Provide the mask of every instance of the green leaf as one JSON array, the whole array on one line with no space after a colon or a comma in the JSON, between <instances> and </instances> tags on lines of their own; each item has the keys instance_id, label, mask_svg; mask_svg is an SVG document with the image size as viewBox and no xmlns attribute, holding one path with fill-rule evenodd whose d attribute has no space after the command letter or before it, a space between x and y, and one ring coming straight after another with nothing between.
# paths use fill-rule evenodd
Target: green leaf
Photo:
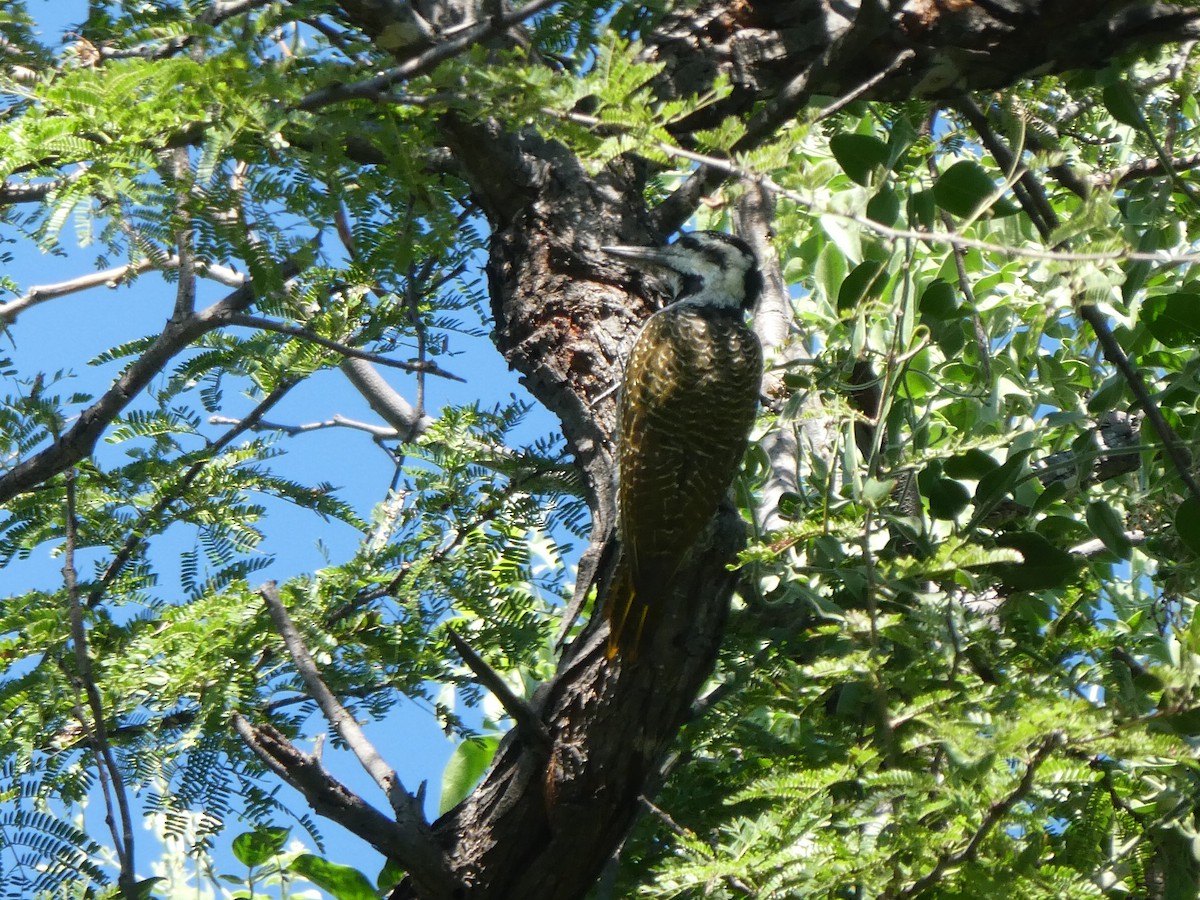
<instances>
[{"instance_id":1,"label":"green leaf","mask_svg":"<svg viewBox=\"0 0 1200 900\"><path fill-rule=\"evenodd\" d=\"M1139 103L1128 83L1124 79L1105 86L1103 90L1103 101L1110 114L1120 123L1139 129L1143 127L1145 120Z\"/></svg>"},{"instance_id":2,"label":"green leaf","mask_svg":"<svg viewBox=\"0 0 1200 900\"><path fill-rule=\"evenodd\" d=\"M1122 374L1118 372L1106 378L1087 401L1087 408L1089 412L1096 414L1105 412L1117 407L1122 399L1128 395L1128 389L1127 382Z\"/></svg>"},{"instance_id":3,"label":"green leaf","mask_svg":"<svg viewBox=\"0 0 1200 900\"><path fill-rule=\"evenodd\" d=\"M1055 481L1048 485L1037 498L1031 509L1031 515L1035 515L1043 511L1056 501L1062 498L1067 494L1069 489L1066 483L1059 481Z\"/></svg>"},{"instance_id":4,"label":"green leaf","mask_svg":"<svg viewBox=\"0 0 1200 900\"><path fill-rule=\"evenodd\" d=\"M138 900L151 900L155 885L166 880L164 877L151 877L138 882L133 886Z\"/></svg>"},{"instance_id":5,"label":"green leaf","mask_svg":"<svg viewBox=\"0 0 1200 900\"><path fill-rule=\"evenodd\" d=\"M499 740L491 736L464 740L455 750L447 764L443 774L439 813L445 813L464 799L482 776L493 759Z\"/></svg>"},{"instance_id":6,"label":"green leaf","mask_svg":"<svg viewBox=\"0 0 1200 900\"><path fill-rule=\"evenodd\" d=\"M931 516L938 519L953 520L963 511L970 502L971 496L969 490L961 483L952 479L944 478L934 480L928 485L922 488L929 502L929 511Z\"/></svg>"},{"instance_id":7,"label":"green leaf","mask_svg":"<svg viewBox=\"0 0 1200 900\"><path fill-rule=\"evenodd\" d=\"M934 199L941 208L959 217L967 217L975 214L980 207L997 193L998 186L985 169L978 163L972 160L961 160L951 166L939 176L933 187ZM1011 202L1001 197L991 205L990 212L994 215L1009 215L1018 211Z\"/></svg>"},{"instance_id":8,"label":"green leaf","mask_svg":"<svg viewBox=\"0 0 1200 900\"><path fill-rule=\"evenodd\" d=\"M942 279L934 279L922 293L919 302L922 321L927 323L931 320L939 322L952 318L956 320L960 317L960 306L957 292L951 284Z\"/></svg>"},{"instance_id":9,"label":"green leaf","mask_svg":"<svg viewBox=\"0 0 1200 900\"><path fill-rule=\"evenodd\" d=\"M947 359L955 357L966 341L966 333L964 329L964 318L960 308L958 292L951 284L941 279L935 279L922 293L919 303L920 320L927 328Z\"/></svg>"},{"instance_id":10,"label":"green leaf","mask_svg":"<svg viewBox=\"0 0 1200 900\"><path fill-rule=\"evenodd\" d=\"M1200 344L1200 294L1187 292L1148 296L1141 306L1141 317L1151 334L1166 347L1177 347L1192 344Z\"/></svg>"},{"instance_id":11,"label":"green leaf","mask_svg":"<svg viewBox=\"0 0 1200 900\"><path fill-rule=\"evenodd\" d=\"M888 159L888 149L886 144L880 139L870 135L843 133L830 138L830 148L836 160L849 177L858 184L870 187L872 170L885 166Z\"/></svg>"},{"instance_id":12,"label":"green leaf","mask_svg":"<svg viewBox=\"0 0 1200 900\"><path fill-rule=\"evenodd\" d=\"M240 862L249 867L259 866L280 853L291 831L287 828L265 828L241 834L233 839L232 850L235 856Z\"/></svg>"},{"instance_id":13,"label":"green leaf","mask_svg":"<svg viewBox=\"0 0 1200 900\"><path fill-rule=\"evenodd\" d=\"M1000 464L988 454L981 450L973 448L964 453L952 457L945 462L944 470L946 475L952 478L978 480L998 468Z\"/></svg>"},{"instance_id":14,"label":"green leaf","mask_svg":"<svg viewBox=\"0 0 1200 900\"><path fill-rule=\"evenodd\" d=\"M1088 504L1086 518L1089 528L1102 541L1106 548L1122 559L1128 559L1132 552L1132 545L1125 531L1123 519L1107 502L1095 501Z\"/></svg>"},{"instance_id":15,"label":"green leaf","mask_svg":"<svg viewBox=\"0 0 1200 900\"><path fill-rule=\"evenodd\" d=\"M389 859L385 863L381 869L376 879L376 886L380 892L389 892L397 886L406 874L406 870L398 864Z\"/></svg>"},{"instance_id":16,"label":"green leaf","mask_svg":"<svg viewBox=\"0 0 1200 900\"><path fill-rule=\"evenodd\" d=\"M1176 511L1174 522L1180 539L1195 553L1200 554L1200 501L1192 497L1188 497L1182 501Z\"/></svg>"},{"instance_id":17,"label":"green leaf","mask_svg":"<svg viewBox=\"0 0 1200 900\"><path fill-rule=\"evenodd\" d=\"M831 242L826 244L819 253L814 267L813 276L818 287L824 292L825 296L831 303L836 301L847 273L847 258L837 245Z\"/></svg>"},{"instance_id":18,"label":"green leaf","mask_svg":"<svg viewBox=\"0 0 1200 900\"><path fill-rule=\"evenodd\" d=\"M863 501L870 506L877 507L889 498L895 485L895 479L882 479L869 478L863 486Z\"/></svg>"},{"instance_id":19,"label":"green leaf","mask_svg":"<svg viewBox=\"0 0 1200 900\"><path fill-rule=\"evenodd\" d=\"M981 478L975 491L975 503L978 510L985 511L1012 492L1024 472L1026 461L1033 449L1028 448L1015 453L1000 466Z\"/></svg>"},{"instance_id":20,"label":"green leaf","mask_svg":"<svg viewBox=\"0 0 1200 900\"><path fill-rule=\"evenodd\" d=\"M837 305L839 312L848 312L857 308L864 300L878 297L886 283L884 263L876 260L866 260L859 264L847 275L838 292Z\"/></svg>"},{"instance_id":21,"label":"green leaf","mask_svg":"<svg viewBox=\"0 0 1200 900\"><path fill-rule=\"evenodd\" d=\"M1080 564L1067 552L1053 545L1043 536L1034 532L1014 532L1002 535L996 540L999 546L1015 549L1022 554L1023 561L1019 563L1004 563L995 567L999 578L1010 589L1024 591L1046 590L1061 587L1074 576Z\"/></svg>"},{"instance_id":22,"label":"green leaf","mask_svg":"<svg viewBox=\"0 0 1200 900\"><path fill-rule=\"evenodd\" d=\"M351 867L332 863L320 857L310 854L301 854L287 868L300 875L327 892L337 900L378 900L378 894L368 878L361 872Z\"/></svg>"},{"instance_id":23,"label":"green leaf","mask_svg":"<svg viewBox=\"0 0 1200 900\"><path fill-rule=\"evenodd\" d=\"M929 231L934 229L937 219L936 210L937 206L933 190L919 190L910 194L907 205L909 224L913 227Z\"/></svg>"},{"instance_id":24,"label":"green leaf","mask_svg":"<svg viewBox=\"0 0 1200 900\"><path fill-rule=\"evenodd\" d=\"M899 218L900 210L900 203L898 195L891 187L885 186L876 193L868 202L866 209L867 217L886 226L893 226Z\"/></svg>"}]
</instances>

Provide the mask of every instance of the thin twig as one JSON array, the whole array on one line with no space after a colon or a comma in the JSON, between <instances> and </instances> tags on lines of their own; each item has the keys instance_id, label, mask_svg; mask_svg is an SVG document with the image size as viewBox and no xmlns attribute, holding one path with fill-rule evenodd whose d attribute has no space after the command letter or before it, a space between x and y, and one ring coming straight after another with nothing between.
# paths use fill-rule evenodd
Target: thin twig
<instances>
[{"instance_id":1,"label":"thin twig","mask_svg":"<svg viewBox=\"0 0 1200 900\"><path fill-rule=\"evenodd\" d=\"M1060 731L1053 731L1045 737L1027 766L1018 784L1010 794L990 807L979 826L966 845L960 850L940 855L933 869L900 893L899 897L915 897L934 887L947 870L975 858L982 843L1013 807L1031 792L1037 772L1055 750L1065 745L1067 737Z\"/></svg>"},{"instance_id":2,"label":"thin twig","mask_svg":"<svg viewBox=\"0 0 1200 900\"><path fill-rule=\"evenodd\" d=\"M171 37L160 43L145 43L126 48L117 48L99 47L102 59L122 59L134 57L142 57L150 59L161 59L169 57L187 48L197 40L197 34L189 33ZM272 0L216 0L195 19L198 23L212 27L232 17L250 11L255 8L269 5Z\"/></svg>"},{"instance_id":3,"label":"thin twig","mask_svg":"<svg viewBox=\"0 0 1200 900\"><path fill-rule=\"evenodd\" d=\"M824 69L835 55L844 50L845 41L837 41L830 45L825 52L791 80L767 105L748 122L744 134L730 149L731 156L754 148L797 113L809 96L809 86L814 77ZM701 167L690 175L655 212L655 225L663 233L673 232L692 214L701 197L716 187L729 172L721 166L710 166L702 161ZM831 115L869 90L913 57L913 51L907 49L899 51L888 64L821 110L815 120Z\"/></svg>"},{"instance_id":4,"label":"thin twig","mask_svg":"<svg viewBox=\"0 0 1200 900\"><path fill-rule=\"evenodd\" d=\"M91 453L97 441L112 421L162 370L171 359L203 335L227 324L230 317L249 307L256 298L254 285L247 283L220 300L181 321L168 320L159 335L120 375L103 395L80 413L72 426L50 445L14 466L0 477L0 503L42 484L46 479L68 468ZM294 256L284 261L280 268L284 281L295 277L301 269Z\"/></svg>"},{"instance_id":5,"label":"thin twig","mask_svg":"<svg viewBox=\"0 0 1200 900\"><path fill-rule=\"evenodd\" d=\"M323 421L292 425L265 420L260 420L249 426L251 431L275 431L291 436L337 427L342 427L363 431L379 439L399 438L401 436L397 430L388 426L380 426L347 418L339 414L336 414L329 419ZM239 425L247 420L213 414L208 420L211 425Z\"/></svg>"},{"instance_id":6,"label":"thin twig","mask_svg":"<svg viewBox=\"0 0 1200 900\"><path fill-rule=\"evenodd\" d=\"M551 746L551 738L543 722L534 709L522 698L516 695L500 675L486 663L462 637L452 628L447 626L446 631L450 641L464 662L494 696L515 722L520 734L547 753Z\"/></svg>"},{"instance_id":7,"label":"thin twig","mask_svg":"<svg viewBox=\"0 0 1200 900\"><path fill-rule=\"evenodd\" d=\"M1200 503L1200 486L1192 472L1191 454L1181 443L1154 400L1141 376L1113 334L1106 318L1095 305L1086 303L1079 306L1079 314L1093 329L1105 358L1120 371L1143 412L1162 441L1165 450L1190 495ZM1044 238L1048 238L1059 223L1057 215L1046 199L1039 182L1032 178L1031 190L1017 196L1022 206ZM961 106L997 159L1012 159L1012 155L990 128L981 111L968 101ZM1129 254L1127 258L1133 259L1135 254Z\"/></svg>"},{"instance_id":8,"label":"thin twig","mask_svg":"<svg viewBox=\"0 0 1200 900\"><path fill-rule=\"evenodd\" d=\"M887 65L841 96L819 110L813 120L820 121L836 113L858 99L891 75L908 62L916 57L916 53L909 49L903 49L897 53Z\"/></svg>"},{"instance_id":9,"label":"thin twig","mask_svg":"<svg viewBox=\"0 0 1200 900\"><path fill-rule=\"evenodd\" d=\"M664 142L654 145L666 155L702 165L755 182L802 207L822 216L827 216L850 222L893 242L916 241L930 245L943 245L974 249L1007 257L1067 263L1079 262L1142 261L1168 266L1200 263L1200 253L1181 253L1175 254L1135 251L1090 252L1082 253L998 244L951 233L894 228L858 214L848 213L825 207L797 191L784 187L770 177L731 160L687 150ZM600 119L577 113L554 113L564 119L591 126L601 125Z\"/></svg>"},{"instance_id":10,"label":"thin twig","mask_svg":"<svg viewBox=\"0 0 1200 900\"><path fill-rule=\"evenodd\" d=\"M88 607L96 606L103 598L104 594L132 558L145 539L147 533L167 510L185 493L190 485L221 451L240 435L261 425L262 416L299 383L299 379L285 379L242 420L228 420L227 424L235 425L208 447L209 456L191 465L179 479L165 486L154 504L146 509L130 529L125 541L101 577L89 591Z\"/></svg>"},{"instance_id":11,"label":"thin twig","mask_svg":"<svg viewBox=\"0 0 1200 900\"><path fill-rule=\"evenodd\" d=\"M472 23L452 33L448 32L438 43L413 57L370 78L347 84L336 84L313 91L300 100L295 108L302 111L314 111L323 107L348 100L379 98L390 87L399 82L425 73L480 41L499 33L554 5L560 0L532 0L524 6L506 15Z\"/></svg>"},{"instance_id":12,"label":"thin twig","mask_svg":"<svg viewBox=\"0 0 1200 900\"><path fill-rule=\"evenodd\" d=\"M157 269L170 270L180 267L179 256L171 256L159 261L147 259L70 279L66 281L31 287L19 298L0 304L0 323L12 323L21 313L38 304L64 296L100 286L115 288L145 272ZM245 282L246 277L224 266L198 262L195 267L197 272L230 287L241 287Z\"/></svg>"},{"instance_id":13,"label":"thin twig","mask_svg":"<svg viewBox=\"0 0 1200 900\"><path fill-rule=\"evenodd\" d=\"M430 374L463 383L467 380L443 369L435 363L425 360L400 361L392 359L381 354L352 347L320 335L302 326L247 314L233 314L228 319L228 325L257 328L299 338L319 345L348 358L364 360L410 372Z\"/></svg>"},{"instance_id":14,"label":"thin twig","mask_svg":"<svg viewBox=\"0 0 1200 900\"><path fill-rule=\"evenodd\" d=\"M234 713L230 721L243 742L274 772L298 790L317 813L343 826L407 869L431 900L447 900L458 895L444 854L434 842L428 826L411 827L391 820L327 772L315 756L300 751L281 732L267 724L251 724L242 714Z\"/></svg>"},{"instance_id":15,"label":"thin twig","mask_svg":"<svg viewBox=\"0 0 1200 900\"><path fill-rule=\"evenodd\" d=\"M420 312L419 304L424 291L422 287L429 279L435 265L435 257L429 256L419 267L415 264L410 267L405 285L405 298L410 320L417 342L418 360L422 363L427 362L427 337L424 319ZM419 417L425 415L425 380L423 372L418 374L416 381L416 393L415 414Z\"/></svg>"},{"instance_id":16,"label":"thin twig","mask_svg":"<svg viewBox=\"0 0 1200 900\"><path fill-rule=\"evenodd\" d=\"M77 671L77 687L82 689L90 711L90 718L76 702L76 713L93 752L106 810L105 820L110 830L119 866L118 882L123 893L128 899L136 896L133 828L128 795L120 768L112 752L108 737L103 700L95 680L89 653L75 563L75 550L78 544L75 469L66 470L66 534L63 572L68 598L70 627Z\"/></svg>"},{"instance_id":17,"label":"thin twig","mask_svg":"<svg viewBox=\"0 0 1200 900\"><path fill-rule=\"evenodd\" d=\"M959 286L970 310L975 341L984 384L991 384L991 355L988 336L979 313L977 301L970 283L964 260L964 248L955 244L950 250L954 259ZM947 232L953 232L954 224L950 214L944 209L939 211L941 220ZM932 178L937 175L935 162L931 156L927 161L927 170ZM933 112L926 122L927 133L932 134Z\"/></svg>"}]
</instances>

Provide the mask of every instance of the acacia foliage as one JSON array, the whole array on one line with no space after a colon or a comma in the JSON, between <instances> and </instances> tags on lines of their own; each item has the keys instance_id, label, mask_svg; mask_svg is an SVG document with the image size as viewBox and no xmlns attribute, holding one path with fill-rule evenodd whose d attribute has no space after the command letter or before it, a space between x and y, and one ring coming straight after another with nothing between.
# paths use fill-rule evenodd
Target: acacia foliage
<instances>
[{"instance_id":1,"label":"acacia foliage","mask_svg":"<svg viewBox=\"0 0 1200 900\"><path fill-rule=\"evenodd\" d=\"M1188 49L1170 48L1092 72L1040 78L995 94L890 104L817 98L799 119L727 164L733 179L693 221L725 228L747 184L767 184L777 199L772 223L792 324L737 495L753 534L713 691L684 733L655 805L625 849L618 891L656 896L1190 897L1196 894L1195 742L1200 631L1193 615L1200 549L1200 506L1189 463L1145 419L1130 379L1097 343L1097 321L1133 361L1181 447L1196 448L1200 293L1189 268L1198 226L1196 64ZM488 117L563 144L594 174L635 157L647 164L646 204L667 198L701 157L724 157L747 133L737 117L682 136L689 118L730 94L721 78L697 95L660 101L652 88L664 68L637 41L655 18L574 1L529 23L522 49L472 46L366 95L343 90L390 59L327 3L253 4L229 17L202 4L96 4L79 38L54 47L34 41L21 3L2 10L2 236L13 255L80 242L118 282L162 276L176 295L162 313L186 318L191 285L254 286L253 299L183 341L104 427L102 453L77 436L86 412L159 345L138 333L99 357L83 393L62 373L6 370L3 478L18 481L20 463L62 446L75 456L11 496L0 524L0 561L53 549L88 554L76 588L54 582L0 600L3 889L13 896L79 896L117 882L104 847L124 837L80 830L76 815L103 772L156 821L161 836L203 858L234 826L322 828L316 817L280 806L273 778L228 727L232 712L269 723L295 739L323 729L257 593L269 497L349 523L364 535L356 553L280 585L330 688L362 718L383 719L403 697L428 704L442 726L471 737L446 697L477 701L481 693L445 640L451 624L495 667L529 688L549 674L566 580L561 542L583 537L584 509L557 439L521 440L524 405L490 398L426 411L418 398L476 318L490 317L478 275L487 222L466 179L439 142L443 117ZM381 438L397 464L396 491L374 511L350 507L329 478L305 484L275 470L281 453L304 454L304 438L246 428L244 394L262 411L345 357L339 346L416 362L405 383L431 425ZM446 785L465 792L496 743L464 742ZM17 340L31 285L3 281L5 320ZM190 535L179 570L155 554L171 528ZM804 453L779 453L797 435ZM213 424L238 409L242 424Z\"/></svg>"}]
</instances>

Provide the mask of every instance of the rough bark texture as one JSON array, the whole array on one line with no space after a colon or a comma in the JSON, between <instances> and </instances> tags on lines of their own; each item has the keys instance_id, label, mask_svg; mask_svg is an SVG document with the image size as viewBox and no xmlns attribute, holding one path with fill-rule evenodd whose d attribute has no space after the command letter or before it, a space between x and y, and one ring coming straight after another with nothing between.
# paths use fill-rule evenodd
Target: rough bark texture
<instances>
[{"instance_id":1,"label":"rough bark texture","mask_svg":"<svg viewBox=\"0 0 1200 900\"><path fill-rule=\"evenodd\" d=\"M908 62L869 91L872 99L895 100L948 96L958 92L1007 86L1024 76L1103 66L1130 47L1186 40L1200 35L1200 14L1168 4L1113 0L1082 5L1074 0L911 0L901 3L863 2L833 3L828 0L781 0L766 2L707 0L693 9L681 9L646 38L655 55L672 63L662 77L681 95L703 89L721 72L739 89L724 104L707 108L704 115L713 119L745 111L753 102L785 95L798 77L809 72L804 99L814 94L837 97L885 69L902 52L911 54Z\"/></svg>"},{"instance_id":2,"label":"rough bark texture","mask_svg":"<svg viewBox=\"0 0 1200 900\"><path fill-rule=\"evenodd\" d=\"M567 900L583 896L634 822L639 796L682 723L715 658L733 580L725 567L743 540L741 522L725 509L670 596L662 598L664 623L636 664L605 660L601 617L595 617L539 696L539 710L553 744L549 753L511 734L479 789L432 826L465 897ZM668 63L657 88L663 95L703 93L719 73L735 85L730 97L678 126L676 140L687 147L689 131L733 114L750 120L745 146L763 140L813 98L857 95L877 99L934 97L1006 85L1032 73L1102 65L1121 51L1200 35L1200 13L1162 4L1113 2L1082 6L1073 0L918 0L886 6L877 2L710 0L672 15L645 37L646 53ZM601 597L612 554L602 552L611 526L612 432L621 361L640 321L653 310L656 288L598 251L603 243L647 243L686 218L705 189L724 176L701 171L666 210L646 211L636 164L591 178L565 148L530 133L506 133L497 123L445 120L445 139L493 227L489 274L497 346L534 395L559 417L590 491L596 526L591 553ZM348 17L377 39L387 34L386 3L342 2ZM429 3L418 6L427 22L463 21L461 3L447 16ZM421 896L408 881L393 893L394 900Z\"/></svg>"}]
</instances>

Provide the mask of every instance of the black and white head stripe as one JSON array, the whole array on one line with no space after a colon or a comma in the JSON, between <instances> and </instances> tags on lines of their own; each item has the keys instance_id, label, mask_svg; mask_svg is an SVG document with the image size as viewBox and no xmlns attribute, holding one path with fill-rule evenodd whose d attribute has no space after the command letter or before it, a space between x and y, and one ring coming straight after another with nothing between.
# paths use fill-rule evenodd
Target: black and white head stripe
<instances>
[{"instance_id":1,"label":"black and white head stripe","mask_svg":"<svg viewBox=\"0 0 1200 900\"><path fill-rule=\"evenodd\" d=\"M682 234L676 242L662 247L607 246L602 249L611 254L668 270L676 276L676 299L692 305L725 310L752 309L761 294L763 282L754 253L746 242L736 237L713 231L696 231Z\"/></svg>"},{"instance_id":2,"label":"black and white head stripe","mask_svg":"<svg viewBox=\"0 0 1200 900\"><path fill-rule=\"evenodd\" d=\"M763 289L763 278L753 251L747 242L738 237L715 231L684 232L673 246L682 248L708 264L703 267L697 266L693 273L681 267L675 270L685 277L685 287L680 296L699 293L704 287L686 283L688 279L697 276L703 277L705 287L711 289L715 287L708 273L715 270L727 273L731 282L740 279L741 285L729 284L730 292L740 296L740 307L752 311Z\"/></svg>"}]
</instances>

